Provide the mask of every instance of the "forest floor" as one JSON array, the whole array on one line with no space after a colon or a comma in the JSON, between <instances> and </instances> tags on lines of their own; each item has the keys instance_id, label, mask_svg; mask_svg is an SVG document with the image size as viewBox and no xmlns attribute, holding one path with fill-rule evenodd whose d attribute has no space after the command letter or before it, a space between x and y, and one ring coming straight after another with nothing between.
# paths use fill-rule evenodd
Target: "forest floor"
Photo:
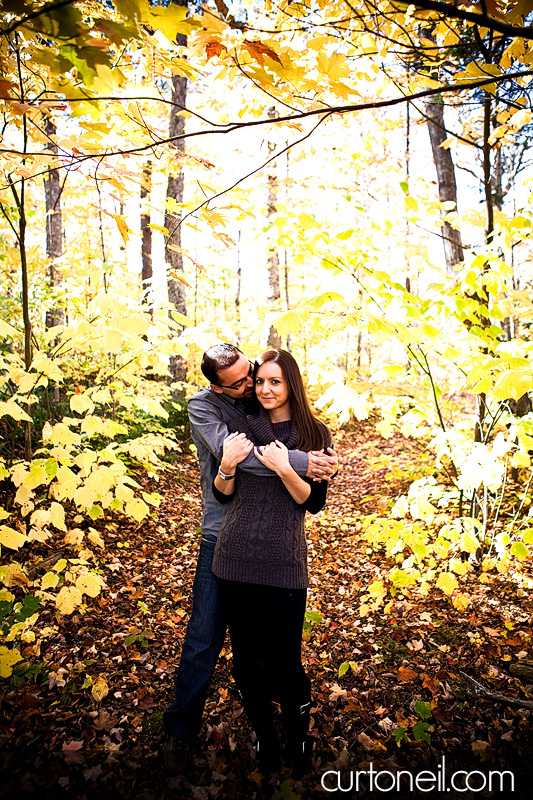
<instances>
[{"instance_id":1,"label":"forest floor","mask_svg":"<svg viewBox=\"0 0 533 800\"><path fill-rule=\"evenodd\" d=\"M531 655L533 600L509 574L480 583L473 573L468 588L473 603L462 615L438 589L423 599L399 593L391 607L360 616L361 596L373 581L388 574L394 561L371 549L361 534L363 516L384 513L413 479L429 471L426 457L416 444L399 436L384 441L369 423L360 423L338 439L342 469L330 489L326 511L307 520L311 582L308 609L316 614L305 631L304 658L313 686L315 704L311 734L315 743L312 772L297 782L286 771L266 785L256 769L249 730L230 674L231 660L228 640L212 683L202 728L186 775L166 775L160 759L162 709L171 701L173 678L191 604L192 581L199 542L200 496L196 458L186 454L149 485L164 496L157 514L140 524L99 521L95 525L107 545L99 560L108 590L90 602L86 612L60 618L43 611L47 637L41 643L40 659L47 662L45 674L14 689L7 685L1 698L0 723L2 770L0 797L85 800L93 797L143 800L273 798L379 797L396 779L392 797L424 797L432 786L431 797L505 797L511 794L510 783L477 791L492 770L511 770L515 778L514 797L531 797L531 711L475 695L462 670L492 691L523 700L533 697L533 686L510 675L508 666ZM396 777L399 769L434 773L437 783L425 774L411 790L409 776ZM354 779L355 773L371 768L384 771L371 792L369 775ZM450 790L451 774L458 769L471 774L466 792L459 776ZM398 744L393 730L399 725L406 733ZM352 664L339 678L339 667L346 661Z\"/></svg>"}]
</instances>

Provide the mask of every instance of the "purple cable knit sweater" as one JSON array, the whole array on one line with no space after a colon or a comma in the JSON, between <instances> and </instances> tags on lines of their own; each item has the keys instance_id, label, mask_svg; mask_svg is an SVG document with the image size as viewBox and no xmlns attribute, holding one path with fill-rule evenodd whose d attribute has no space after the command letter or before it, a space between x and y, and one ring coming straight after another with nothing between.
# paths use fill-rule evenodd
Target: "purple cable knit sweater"
<instances>
[{"instance_id":1,"label":"purple cable knit sweater","mask_svg":"<svg viewBox=\"0 0 533 800\"><path fill-rule=\"evenodd\" d=\"M311 487L311 493L304 505L296 503L278 476L264 476L238 471L235 495L229 497L215 491L215 496L223 502L234 498L221 526L213 560L213 572L217 577L228 580L302 590L308 586L307 553L304 526L305 510L316 513L325 505L327 481L315 482L307 479ZM233 420L228 427L231 432L245 433L255 445L264 445L277 439L285 443L288 449L294 449L298 439L298 432L294 421L272 423L267 412L262 409L259 415Z\"/></svg>"}]
</instances>

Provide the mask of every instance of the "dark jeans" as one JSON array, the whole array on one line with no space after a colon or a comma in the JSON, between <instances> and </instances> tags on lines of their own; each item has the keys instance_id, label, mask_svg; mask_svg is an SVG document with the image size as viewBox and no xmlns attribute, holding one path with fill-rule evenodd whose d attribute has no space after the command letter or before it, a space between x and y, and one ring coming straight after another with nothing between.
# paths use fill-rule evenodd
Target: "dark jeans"
<instances>
[{"instance_id":1,"label":"dark jeans","mask_svg":"<svg viewBox=\"0 0 533 800\"><path fill-rule=\"evenodd\" d=\"M233 653L233 673L236 684L241 693L244 707L252 727L259 736L268 732L272 724L272 708L270 700L278 695L284 716L298 711L301 706L310 702L310 682L302 665L301 656L302 631L306 604L306 589L289 589L217 579L221 600L228 621Z\"/></svg>"},{"instance_id":2,"label":"dark jeans","mask_svg":"<svg viewBox=\"0 0 533 800\"><path fill-rule=\"evenodd\" d=\"M212 566L216 537L207 533L202 537L193 587L193 606L182 647L182 651L175 682L175 702L163 712L163 719L166 732L171 735L185 738L189 738L197 734L201 726L201 721L210 681L225 638L226 622L219 597L216 581L212 571Z\"/></svg>"}]
</instances>

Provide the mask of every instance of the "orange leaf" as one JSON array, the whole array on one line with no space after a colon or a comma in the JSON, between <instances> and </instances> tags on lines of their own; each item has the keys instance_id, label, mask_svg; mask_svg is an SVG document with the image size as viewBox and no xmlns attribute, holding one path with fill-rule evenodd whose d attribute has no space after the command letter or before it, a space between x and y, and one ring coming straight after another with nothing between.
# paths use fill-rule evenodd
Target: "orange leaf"
<instances>
[{"instance_id":1,"label":"orange leaf","mask_svg":"<svg viewBox=\"0 0 533 800\"><path fill-rule=\"evenodd\" d=\"M0 94L3 96L9 96L10 88L15 86L12 82L8 80L3 79L1 80L0 81Z\"/></svg>"},{"instance_id":2,"label":"orange leaf","mask_svg":"<svg viewBox=\"0 0 533 800\"><path fill-rule=\"evenodd\" d=\"M264 57L267 56L280 64L282 63L278 55L270 48L259 41L245 41L244 46L253 58L258 61L262 67L264 64Z\"/></svg>"},{"instance_id":3,"label":"orange leaf","mask_svg":"<svg viewBox=\"0 0 533 800\"><path fill-rule=\"evenodd\" d=\"M211 41L206 44L205 48L206 56L208 60L216 56L220 56L223 51L227 52L226 46L219 42L215 41Z\"/></svg>"},{"instance_id":4,"label":"orange leaf","mask_svg":"<svg viewBox=\"0 0 533 800\"><path fill-rule=\"evenodd\" d=\"M397 674L398 679L402 682L407 682L418 678L418 672L410 668L406 667L399 667Z\"/></svg>"},{"instance_id":5,"label":"orange leaf","mask_svg":"<svg viewBox=\"0 0 533 800\"><path fill-rule=\"evenodd\" d=\"M423 687L429 689L434 696L440 694L440 686L439 682L435 679L425 675L423 682Z\"/></svg>"}]
</instances>

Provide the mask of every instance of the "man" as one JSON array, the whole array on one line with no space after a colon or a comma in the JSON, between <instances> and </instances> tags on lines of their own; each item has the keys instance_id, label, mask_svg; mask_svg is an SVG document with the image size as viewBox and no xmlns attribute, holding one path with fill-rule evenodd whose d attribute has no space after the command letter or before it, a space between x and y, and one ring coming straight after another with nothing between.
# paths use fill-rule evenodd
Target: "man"
<instances>
[{"instance_id":1,"label":"man","mask_svg":"<svg viewBox=\"0 0 533 800\"><path fill-rule=\"evenodd\" d=\"M211 489L222 455L222 443L228 434L227 423L239 415L246 415L253 400L253 366L239 349L229 344L215 344L204 353L200 369L211 384L189 400L188 409L192 437L195 444L200 465L202 498L202 536L193 587L193 606L182 648L181 656L176 676L174 703L163 712L164 727L168 737L163 746L163 760L168 769L179 772L186 764L192 738L198 733L209 686L225 637L226 623L221 607L212 568L213 557L219 529L228 507L217 503ZM320 479L329 478L337 467L337 454L311 453L291 451L289 456L292 466L298 474ZM252 451L238 468L264 475L272 472L261 464Z\"/></svg>"}]
</instances>

